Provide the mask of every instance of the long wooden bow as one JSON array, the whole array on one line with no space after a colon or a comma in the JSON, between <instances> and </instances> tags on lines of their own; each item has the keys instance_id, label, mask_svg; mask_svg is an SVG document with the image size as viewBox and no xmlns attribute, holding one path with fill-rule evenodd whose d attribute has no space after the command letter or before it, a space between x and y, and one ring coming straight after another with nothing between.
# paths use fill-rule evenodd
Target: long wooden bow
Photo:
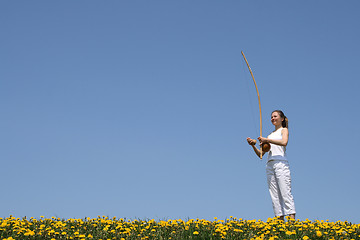
<instances>
[{"instance_id":1,"label":"long wooden bow","mask_svg":"<svg viewBox=\"0 0 360 240\"><path fill-rule=\"evenodd\" d=\"M262 137L262 114L261 107L260 96L258 88L253 74L249 64L242 50L241 53L247 65L251 75L256 88L258 99L259 104L260 118L260 137ZM260 145L260 159L262 159L262 155L263 149L262 145Z\"/></svg>"}]
</instances>

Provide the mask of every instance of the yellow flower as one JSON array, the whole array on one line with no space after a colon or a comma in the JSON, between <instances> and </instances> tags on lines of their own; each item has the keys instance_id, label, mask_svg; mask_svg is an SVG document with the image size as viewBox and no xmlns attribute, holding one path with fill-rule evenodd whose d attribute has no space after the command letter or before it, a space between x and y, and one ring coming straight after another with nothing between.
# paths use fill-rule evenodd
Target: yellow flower
<instances>
[{"instance_id":1,"label":"yellow flower","mask_svg":"<svg viewBox=\"0 0 360 240\"><path fill-rule=\"evenodd\" d=\"M200 233L198 231L194 231L193 233L194 235L198 235Z\"/></svg>"},{"instance_id":2,"label":"yellow flower","mask_svg":"<svg viewBox=\"0 0 360 240\"><path fill-rule=\"evenodd\" d=\"M321 237L322 236L322 232L320 231L316 231L316 236Z\"/></svg>"},{"instance_id":3,"label":"yellow flower","mask_svg":"<svg viewBox=\"0 0 360 240\"><path fill-rule=\"evenodd\" d=\"M303 239L304 240L308 240L310 238L308 236L304 236Z\"/></svg>"},{"instance_id":4,"label":"yellow flower","mask_svg":"<svg viewBox=\"0 0 360 240\"><path fill-rule=\"evenodd\" d=\"M28 231L23 235L27 236L31 236L35 235L35 232L34 232L30 230L31 231Z\"/></svg>"}]
</instances>

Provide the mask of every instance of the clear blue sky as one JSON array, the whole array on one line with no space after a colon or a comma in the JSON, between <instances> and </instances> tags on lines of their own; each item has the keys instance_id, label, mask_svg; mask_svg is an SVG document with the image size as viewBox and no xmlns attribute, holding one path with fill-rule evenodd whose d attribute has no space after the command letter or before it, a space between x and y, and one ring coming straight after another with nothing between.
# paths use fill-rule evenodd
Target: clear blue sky
<instances>
[{"instance_id":1,"label":"clear blue sky","mask_svg":"<svg viewBox=\"0 0 360 240\"><path fill-rule=\"evenodd\" d=\"M294 195L298 219L347 220L360 224L359 157L357 139L360 133L359 120L360 2L356 0L340 1L176 1L84 1L0 1L0 98L1 192L0 217L13 216L79 218L103 215L112 217L170 219L181 218L225 218L231 216L247 219L265 219L274 216L266 182L265 160L260 161L246 142L246 137L257 137L259 133L259 115L255 88L240 52L244 51L258 83L262 102L265 136L273 130L270 120L271 110L282 109L289 118L290 139L287 151L292 171Z\"/></svg>"}]
</instances>

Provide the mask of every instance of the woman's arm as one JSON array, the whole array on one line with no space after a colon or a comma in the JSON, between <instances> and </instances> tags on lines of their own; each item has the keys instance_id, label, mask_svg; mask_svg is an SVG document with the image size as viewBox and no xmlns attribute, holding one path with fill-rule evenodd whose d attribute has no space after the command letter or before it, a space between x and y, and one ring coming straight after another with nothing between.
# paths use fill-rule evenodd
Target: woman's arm
<instances>
[{"instance_id":1,"label":"woman's arm","mask_svg":"<svg viewBox=\"0 0 360 240\"><path fill-rule=\"evenodd\" d=\"M287 146L289 137L289 132L287 128L283 128L281 133L282 135L282 139L272 139L261 137L258 138L261 144L264 143L269 143L278 145L283 146Z\"/></svg>"},{"instance_id":2,"label":"woman's arm","mask_svg":"<svg viewBox=\"0 0 360 240\"><path fill-rule=\"evenodd\" d=\"M257 155L260 159L260 151L259 149L255 147L256 141L255 139L252 139L248 137L247 140L249 145L251 145L254 151ZM264 152L262 152L262 156L261 157L266 153Z\"/></svg>"}]
</instances>

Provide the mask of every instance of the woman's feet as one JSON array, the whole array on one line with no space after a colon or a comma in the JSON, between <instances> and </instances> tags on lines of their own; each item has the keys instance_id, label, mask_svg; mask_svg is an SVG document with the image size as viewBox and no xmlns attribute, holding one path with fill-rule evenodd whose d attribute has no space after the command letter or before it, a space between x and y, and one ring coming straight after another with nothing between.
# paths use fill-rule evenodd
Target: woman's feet
<instances>
[{"instance_id":1,"label":"woman's feet","mask_svg":"<svg viewBox=\"0 0 360 240\"><path fill-rule=\"evenodd\" d=\"M294 219L295 221L295 214L291 214L287 217ZM278 218L283 221L285 221L285 216L279 216Z\"/></svg>"}]
</instances>

